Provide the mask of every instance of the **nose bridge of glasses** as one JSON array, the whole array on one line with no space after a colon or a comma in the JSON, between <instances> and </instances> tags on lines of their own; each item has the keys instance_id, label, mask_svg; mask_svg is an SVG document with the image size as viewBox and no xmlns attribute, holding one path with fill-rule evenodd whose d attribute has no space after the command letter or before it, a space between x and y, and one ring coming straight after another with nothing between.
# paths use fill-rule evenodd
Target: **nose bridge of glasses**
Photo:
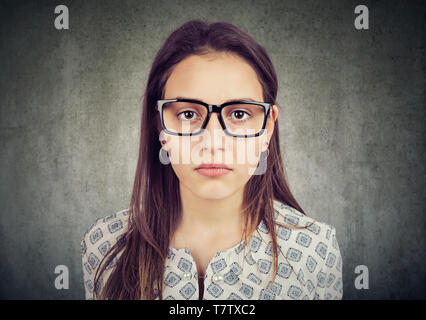
<instances>
[{"instance_id":1,"label":"nose bridge of glasses","mask_svg":"<svg viewBox=\"0 0 426 320\"><path fill-rule=\"evenodd\" d=\"M212 120L211 118L216 114L216 119L217 124L213 127L222 129L222 126L219 119L221 110L221 107L217 105L208 105L209 115L209 117L205 126L206 129L213 124L211 124Z\"/></svg>"},{"instance_id":2,"label":"nose bridge of glasses","mask_svg":"<svg viewBox=\"0 0 426 320\"><path fill-rule=\"evenodd\" d=\"M222 138L226 135L223 129L222 124L220 120L220 115L222 108L221 106L215 105L208 105L209 115L204 127L204 132L208 131L207 135L208 139L212 139L213 140L208 140L216 146L222 146L223 142ZM212 119L212 118L216 118L217 119Z\"/></svg>"},{"instance_id":3,"label":"nose bridge of glasses","mask_svg":"<svg viewBox=\"0 0 426 320\"><path fill-rule=\"evenodd\" d=\"M222 107L218 105L208 105L209 112L212 113L218 113L218 115L221 111L221 109Z\"/></svg>"}]
</instances>

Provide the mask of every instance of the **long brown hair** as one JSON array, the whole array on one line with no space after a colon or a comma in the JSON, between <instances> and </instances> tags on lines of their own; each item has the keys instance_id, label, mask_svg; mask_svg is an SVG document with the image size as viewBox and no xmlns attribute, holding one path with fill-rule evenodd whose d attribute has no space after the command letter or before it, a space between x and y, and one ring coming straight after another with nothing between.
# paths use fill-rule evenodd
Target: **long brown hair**
<instances>
[{"instance_id":1,"label":"long brown hair","mask_svg":"<svg viewBox=\"0 0 426 320\"><path fill-rule=\"evenodd\" d=\"M156 108L156 100L164 98L165 84L175 65L190 55L200 55L212 52L227 52L236 54L245 59L256 72L263 89L264 101L277 105L277 77L271 61L265 49L246 33L230 23L224 22L207 23L199 20L188 21L170 34L156 56L150 71L142 105L141 128L138 160L129 211L128 227L122 241L115 243L102 261L95 274L94 299L147 299L151 300L156 298L163 299L162 292L164 269L170 241L181 213L181 205L179 181L171 166L161 164L158 157L161 146L159 139L159 115ZM251 176L245 186L242 207L245 220L245 240L263 219L272 239L272 246L274 262L274 280L277 268L278 250L275 227L273 202L274 198L304 214L291 192L286 179L280 148L278 122L275 122L275 128L269 144L269 153L267 161L267 168L264 174ZM99 280L106 268L121 251L120 257L115 262L114 269L104 285Z\"/></svg>"}]
</instances>

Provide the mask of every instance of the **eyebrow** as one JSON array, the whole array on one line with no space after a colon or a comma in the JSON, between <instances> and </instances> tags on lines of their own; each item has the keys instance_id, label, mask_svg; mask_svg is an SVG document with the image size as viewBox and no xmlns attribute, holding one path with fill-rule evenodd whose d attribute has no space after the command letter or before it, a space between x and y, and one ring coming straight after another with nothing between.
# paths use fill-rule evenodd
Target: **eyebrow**
<instances>
[{"instance_id":1,"label":"eyebrow","mask_svg":"<svg viewBox=\"0 0 426 320\"><path fill-rule=\"evenodd\" d=\"M227 100L223 103L233 102L242 101L242 100L247 101L257 102L257 101L251 98L238 98L234 99ZM207 103L199 99L187 97L179 96L178 96L174 98L177 99L184 99L200 101L205 103Z\"/></svg>"}]
</instances>

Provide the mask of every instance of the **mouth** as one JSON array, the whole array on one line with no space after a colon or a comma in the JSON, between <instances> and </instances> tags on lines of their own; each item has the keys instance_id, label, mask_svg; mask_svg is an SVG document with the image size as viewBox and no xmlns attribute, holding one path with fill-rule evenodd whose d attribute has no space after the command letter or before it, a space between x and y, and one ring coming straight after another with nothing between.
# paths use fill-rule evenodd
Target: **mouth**
<instances>
[{"instance_id":1,"label":"mouth","mask_svg":"<svg viewBox=\"0 0 426 320\"><path fill-rule=\"evenodd\" d=\"M198 167L195 170L202 175L211 177L218 176L222 176L232 171L232 169L227 166L223 164L203 164Z\"/></svg>"}]
</instances>

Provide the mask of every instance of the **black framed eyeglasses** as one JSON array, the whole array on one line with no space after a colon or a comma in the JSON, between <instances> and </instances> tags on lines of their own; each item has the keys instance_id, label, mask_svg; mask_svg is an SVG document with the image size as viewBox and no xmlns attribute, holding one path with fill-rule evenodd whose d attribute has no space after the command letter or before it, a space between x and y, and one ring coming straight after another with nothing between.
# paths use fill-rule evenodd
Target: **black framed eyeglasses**
<instances>
[{"instance_id":1,"label":"black framed eyeglasses","mask_svg":"<svg viewBox=\"0 0 426 320\"><path fill-rule=\"evenodd\" d=\"M220 105L211 105L198 100L186 99L165 99L157 101L158 110L160 114L161 124L165 133L180 136L192 136L200 134L204 131L213 112L218 113L218 118L223 130L230 136L246 138L259 136L264 132L268 115L271 107L271 103L241 100L230 101Z\"/></svg>"}]
</instances>

